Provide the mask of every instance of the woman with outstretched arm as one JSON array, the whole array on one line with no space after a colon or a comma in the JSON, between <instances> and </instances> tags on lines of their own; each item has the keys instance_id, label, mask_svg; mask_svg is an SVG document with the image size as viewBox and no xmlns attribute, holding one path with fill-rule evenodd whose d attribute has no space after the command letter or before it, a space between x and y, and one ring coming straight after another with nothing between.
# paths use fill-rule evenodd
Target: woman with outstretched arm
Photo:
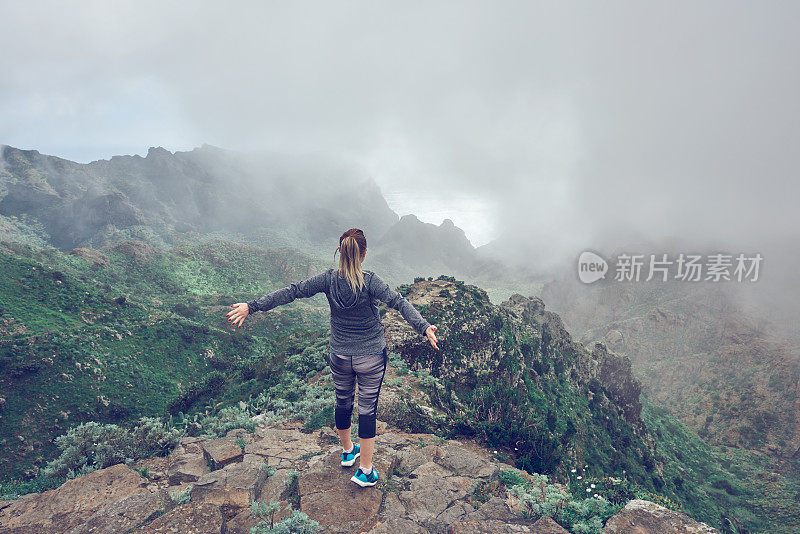
<instances>
[{"instance_id":1,"label":"woman with outstretched arm","mask_svg":"<svg viewBox=\"0 0 800 534\"><path fill-rule=\"evenodd\" d=\"M328 356L336 393L335 422L343 447L341 465L353 466L360 455L360 465L351 480L361 486L374 486L378 480L378 472L371 466L375 439L378 398L385 373L388 357L385 330L376 305L380 300L399 312L418 334L426 336L434 349L438 350L435 327L429 324L407 299L392 289L376 273L360 268L366 254L366 238L360 229L352 228L340 236L337 252L341 254L338 269L331 269L301 282L295 283L249 302L232 304L233 309L227 313L230 322L239 327L248 315L257 311L266 311L299 298L307 298L321 292L326 294L331 310L331 333ZM350 430L356 380L358 384L359 443L352 443Z\"/></svg>"}]
</instances>

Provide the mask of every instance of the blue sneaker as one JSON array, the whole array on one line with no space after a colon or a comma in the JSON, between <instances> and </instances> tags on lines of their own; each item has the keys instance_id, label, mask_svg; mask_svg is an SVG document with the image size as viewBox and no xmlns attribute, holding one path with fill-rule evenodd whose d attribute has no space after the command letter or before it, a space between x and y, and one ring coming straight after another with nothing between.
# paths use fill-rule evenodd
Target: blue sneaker
<instances>
[{"instance_id":1,"label":"blue sneaker","mask_svg":"<svg viewBox=\"0 0 800 534\"><path fill-rule=\"evenodd\" d=\"M351 479L354 482L363 487L369 486L373 486L377 483L379 478L376 470L373 466L371 471L369 475L364 474L360 466Z\"/></svg>"},{"instance_id":2,"label":"blue sneaker","mask_svg":"<svg viewBox=\"0 0 800 534\"><path fill-rule=\"evenodd\" d=\"M354 442L352 451L348 453L342 451L342 455L341 466L350 466L354 465L356 459L360 454L360 445Z\"/></svg>"}]
</instances>

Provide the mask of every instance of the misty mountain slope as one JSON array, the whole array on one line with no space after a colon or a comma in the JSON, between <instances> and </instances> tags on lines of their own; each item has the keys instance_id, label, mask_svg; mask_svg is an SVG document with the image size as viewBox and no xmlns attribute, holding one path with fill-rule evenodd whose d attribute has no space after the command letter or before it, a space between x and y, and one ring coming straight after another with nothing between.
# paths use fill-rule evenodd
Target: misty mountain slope
<instances>
[{"instance_id":1,"label":"misty mountain slope","mask_svg":"<svg viewBox=\"0 0 800 534\"><path fill-rule=\"evenodd\" d=\"M464 232L449 219L445 219L440 225L422 222L414 214L403 216L378 239L367 242L373 261L398 279L407 279L417 275L426 276L437 275L443 272L455 273L477 280L507 279L504 265L499 261L479 258Z\"/></svg>"},{"instance_id":2,"label":"misty mountain slope","mask_svg":"<svg viewBox=\"0 0 800 534\"><path fill-rule=\"evenodd\" d=\"M374 180L361 178L359 172L342 163L311 156L306 158L281 154L244 154L204 145L191 151L171 153L163 148L150 148L146 156L117 156L84 164L6 146L0 147L0 234L5 241L18 241L41 247L50 245L64 251L80 247L99 248L136 238L160 250L213 238L237 241L267 249L292 248L314 257L321 264L331 264L340 234L352 226L362 228L367 236L370 267L385 274L385 279L397 281L449 272L480 284L504 298L515 291L531 288L525 269L508 270L501 258L481 258L462 231L448 219L438 226L422 222L413 215L400 218L390 209Z\"/></svg>"},{"instance_id":3,"label":"misty mountain slope","mask_svg":"<svg viewBox=\"0 0 800 534\"><path fill-rule=\"evenodd\" d=\"M206 145L191 151L171 153L164 149L151 147L146 156L117 156L83 165L55 157L3 146L0 170L0 214L35 218L44 225L52 245L63 250L86 245L102 246L111 243L114 231L144 232L148 229L166 243L177 243L184 232L203 234L216 231L257 233L261 227L270 229L266 234L284 234L314 243L337 237L356 221L366 231L379 236L399 218L388 207L373 180L361 180L353 171L338 167L331 162L281 155L258 156L234 153Z\"/></svg>"},{"instance_id":4,"label":"misty mountain slope","mask_svg":"<svg viewBox=\"0 0 800 534\"><path fill-rule=\"evenodd\" d=\"M712 443L744 447L784 456L795 456L800 448L800 359L797 349L771 334L769 326L744 313L724 287L717 284L689 284L676 281L661 283L616 282L588 287L572 280L547 284L541 293L563 316L584 342L602 340L615 351L629 356L645 390L659 403L669 407L681 420Z\"/></svg>"}]
</instances>

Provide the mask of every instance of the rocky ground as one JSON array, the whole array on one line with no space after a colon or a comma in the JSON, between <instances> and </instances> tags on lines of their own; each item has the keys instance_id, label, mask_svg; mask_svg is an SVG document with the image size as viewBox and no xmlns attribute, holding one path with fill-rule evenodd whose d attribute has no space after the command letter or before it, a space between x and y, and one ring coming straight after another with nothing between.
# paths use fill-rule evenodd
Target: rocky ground
<instances>
[{"instance_id":1,"label":"rocky ground","mask_svg":"<svg viewBox=\"0 0 800 534\"><path fill-rule=\"evenodd\" d=\"M276 523L290 514L290 507L298 509L320 524L320 533L436 533L459 534L498 533L563 533L568 532L547 517L534 521L524 518L517 503L497 477L500 470L513 468L494 459L491 452L466 440L444 440L432 434L409 434L379 421L373 464L382 479L375 487L361 488L349 480L358 465L345 468L340 465L341 445L334 429L328 427L306 434L298 420L258 426L253 433L238 428L217 439L186 437L168 457L142 459L130 465L118 464L69 481L55 489L0 502L0 534L192 533L245 534L260 521L250 511L251 502L280 501L281 509L273 516ZM718 531L653 503L636 500L607 522L606 533L709 533ZM191 486L190 499L181 505L174 497ZM290 474L293 469L299 473L295 480Z\"/></svg>"}]
</instances>

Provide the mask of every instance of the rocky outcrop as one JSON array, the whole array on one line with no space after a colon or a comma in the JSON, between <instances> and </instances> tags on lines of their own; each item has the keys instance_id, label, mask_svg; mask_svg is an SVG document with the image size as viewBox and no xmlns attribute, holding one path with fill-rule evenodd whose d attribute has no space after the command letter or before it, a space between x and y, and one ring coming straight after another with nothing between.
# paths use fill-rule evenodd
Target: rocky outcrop
<instances>
[{"instance_id":1,"label":"rocky outcrop","mask_svg":"<svg viewBox=\"0 0 800 534\"><path fill-rule=\"evenodd\" d=\"M250 503L277 501L281 506L272 519L277 522L289 515L292 508L298 509L320 524L320 533L436 533L463 534L516 533L561 534L568 532L550 518L529 519L521 515L498 476L501 470L513 467L498 461L489 452L469 441L439 439L436 435L406 433L379 421L373 464L381 477L377 486L362 488L349 481L355 467L343 468L340 464L341 445L334 429L326 427L312 433L303 433L301 421L285 421L257 427L252 433L237 428L221 438L186 437L168 457L143 459L130 466L118 464L69 481L55 489L0 503L0 533L85 534L195 532L227 534L247 534L259 521L250 510ZM632 501L621 513L609 520L606 532L646 533L717 532L682 515L645 501Z\"/></svg>"},{"instance_id":2,"label":"rocky outcrop","mask_svg":"<svg viewBox=\"0 0 800 534\"><path fill-rule=\"evenodd\" d=\"M56 489L24 495L13 501L0 502L0 532L12 534L34 532L45 534L67 532L87 522L102 523L106 525L114 524L114 520L107 522L93 516L114 516L113 506L122 507L129 516L146 516L154 501L162 497L154 497L148 487L148 480L126 465L118 464L66 482Z\"/></svg>"},{"instance_id":3,"label":"rocky outcrop","mask_svg":"<svg viewBox=\"0 0 800 534\"><path fill-rule=\"evenodd\" d=\"M608 520L604 529L604 534L708 534L719 533L719 531L703 523L695 521L683 513L673 511L649 501L641 500L630 500L618 514Z\"/></svg>"},{"instance_id":4,"label":"rocky outcrop","mask_svg":"<svg viewBox=\"0 0 800 534\"><path fill-rule=\"evenodd\" d=\"M98 269L106 267L109 265L109 260L107 256L98 250L86 247L76 247L68 253L82 258L92 265L93 268Z\"/></svg>"},{"instance_id":5,"label":"rocky outcrop","mask_svg":"<svg viewBox=\"0 0 800 534\"><path fill-rule=\"evenodd\" d=\"M572 337L566 329L559 315L545 310L545 305L539 297L526 297L517 293L510 296L508 300L502 303L505 308L515 311L526 324L541 325L546 339L561 351L569 351L577 355L576 366L579 380L588 384L595 378L611 394L611 398L621 407L628 422L640 424L641 404L639 398L642 386L632 373L631 362L627 357L614 354L602 343L594 343L589 353L581 343L574 342Z\"/></svg>"}]
</instances>

